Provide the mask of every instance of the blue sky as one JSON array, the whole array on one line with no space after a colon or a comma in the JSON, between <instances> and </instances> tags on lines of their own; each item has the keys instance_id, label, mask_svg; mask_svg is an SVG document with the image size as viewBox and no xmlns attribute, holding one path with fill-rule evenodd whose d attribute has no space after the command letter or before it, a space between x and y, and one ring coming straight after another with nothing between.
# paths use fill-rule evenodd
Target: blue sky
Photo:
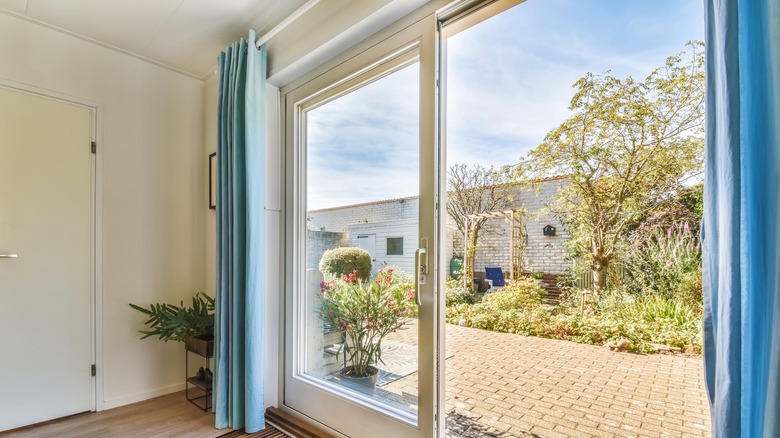
<instances>
[{"instance_id":1,"label":"blue sky","mask_svg":"<svg viewBox=\"0 0 780 438\"><path fill-rule=\"evenodd\" d=\"M447 131L448 161L493 165L514 164L523 155L540 143L546 133L567 118L573 83L588 72L601 73L610 70L613 76L643 79L654 68L662 65L666 57L683 50L686 40L704 39L702 0L529 0L452 37L447 42ZM418 88L418 70L415 64L312 111L307 115L309 210L417 194Z\"/></svg>"}]
</instances>

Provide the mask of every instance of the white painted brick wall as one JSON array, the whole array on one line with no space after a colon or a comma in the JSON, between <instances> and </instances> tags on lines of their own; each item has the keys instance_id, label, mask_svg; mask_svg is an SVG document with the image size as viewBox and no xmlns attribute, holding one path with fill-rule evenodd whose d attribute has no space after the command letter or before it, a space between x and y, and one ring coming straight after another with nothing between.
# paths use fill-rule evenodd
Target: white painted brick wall
<instances>
[{"instance_id":1,"label":"white painted brick wall","mask_svg":"<svg viewBox=\"0 0 780 438\"><path fill-rule=\"evenodd\" d=\"M532 188L518 188L515 193L515 208L525 208L527 213L524 219L527 244L524 254L525 265L524 270L530 272L540 271L553 274L562 274L572 263L566 259L567 250L565 244L568 234L559 221L550 214L541 214L544 206L555 196L564 180L552 180L540 184ZM335 232L348 232L350 225L381 222L417 220L419 202L418 198L411 198L356 206L314 211L308 213L307 229ZM485 266L500 266L507 271L511 266L511 225L508 219L495 218L489 221L495 232L481 234L477 254L476 266L477 270L483 270ZM463 239L448 216L447 230L448 241L444 243L448 256L463 254ZM556 237L543 236L543 227L549 224L556 227ZM365 226L358 227L365 230Z\"/></svg>"}]
</instances>

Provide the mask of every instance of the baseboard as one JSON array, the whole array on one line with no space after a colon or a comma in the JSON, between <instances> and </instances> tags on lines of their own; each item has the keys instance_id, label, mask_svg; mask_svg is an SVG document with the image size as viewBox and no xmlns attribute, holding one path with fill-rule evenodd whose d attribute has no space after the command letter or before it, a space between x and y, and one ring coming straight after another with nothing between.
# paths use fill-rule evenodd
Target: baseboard
<instances>
[{"instance_id":1,"label":"baseboard","mask_svg":"<svg viewBox=\"0 0 780 438\"><path fill-rule=\"evenodd\" d=\"M160 388L110 400L104 400L104 409L110 409L126 405L177 392L185 390L185 383L180 383Z\"/></svg>"}]
</instances>

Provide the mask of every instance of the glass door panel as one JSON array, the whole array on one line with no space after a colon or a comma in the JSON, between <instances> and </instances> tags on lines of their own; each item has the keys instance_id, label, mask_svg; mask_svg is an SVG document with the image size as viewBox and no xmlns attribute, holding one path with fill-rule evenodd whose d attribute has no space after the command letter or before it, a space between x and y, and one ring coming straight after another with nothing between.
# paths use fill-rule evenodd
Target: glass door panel
<instances>
[{"instance_id":1,"label":"glass door panel","mask_svg":"<svg viewBox=\"0 0 780 438\"><path fill-rule=\"evenodd\" d=\"M344 435L354 437L429 437L435 434L436 386L435 285L436 265L435 200L437 187L435 99L435 18L431 15L305 81L282 89L286 154L285 263L284 406Z\"/></svg>"},{"instance_id":2,"label":"glass door panel","mask_svg":"<svg viewBox=\"0 0 780 438\"><path fill-rule=\"evenodd\" d=\"M430 437L434 429L435 354L434 336L420 336L433 331L433 274L427 271L434 268L434 158L433 124L423 122L425 106L434 101L433 82L421 78L432 77L433 53L424 52L418 35L398 35L293 90L284 90L288 146L287 249L284 405L347 436ZM427 44L432 44L434 27L430 24ZM423 29L422 22L411 31Z\"/></svg>"},{"instance_id":3,"label":"glass door panel","mask_svg":"<svg viewBox=\"0 0 780 438\"><path fill-rule=\"evenodd\" d=\"M417 413L417 309L414 284L415 254L417 248L419 211L419 67L415 62L341 96L305 111L306 165L306 232L305 241L306 278L304 286L305 328L299 349L301 353L301 377L314 380L340 396L361 401L367 405L415 422Z\"/></svg>"}]
</instances>

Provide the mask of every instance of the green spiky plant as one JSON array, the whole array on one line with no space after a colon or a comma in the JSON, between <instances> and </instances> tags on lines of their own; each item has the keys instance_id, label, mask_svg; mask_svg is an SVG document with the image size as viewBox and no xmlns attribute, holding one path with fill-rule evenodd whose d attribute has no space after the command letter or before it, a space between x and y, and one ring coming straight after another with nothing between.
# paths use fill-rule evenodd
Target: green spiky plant
<instances>
[{"instance_id":1,"label":"green spiky plant","mask_svg":"<svg viewBox=\"0 0 780 438\"><path fill-rule=\"evenodd\" d=\"M150 317L144 324L148 326L149 330L138 330L143 334L142 339L157 335L163 341L171 340L183 343L189 337L199 337L203 339L213 339L214 329L214 298L202 292L198 292L192 298L192 306L185 307L183 300L179 306L165 303L152 304L147 308L132 304L128 304L134 309Z\"/></svg>"}]
</instances>

